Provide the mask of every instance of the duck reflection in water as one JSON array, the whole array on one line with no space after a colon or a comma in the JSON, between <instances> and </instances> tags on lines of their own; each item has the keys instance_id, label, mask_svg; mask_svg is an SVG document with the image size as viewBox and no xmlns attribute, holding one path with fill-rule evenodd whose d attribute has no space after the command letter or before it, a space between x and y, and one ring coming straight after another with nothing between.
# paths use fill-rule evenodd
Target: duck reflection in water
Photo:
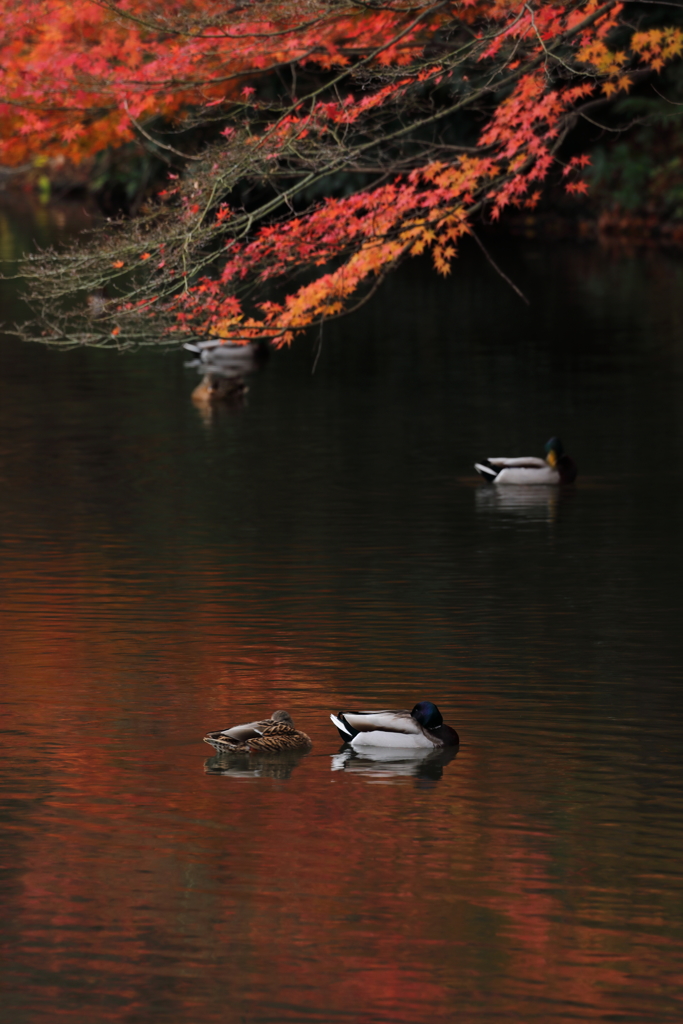
<instances>
[{"instance_id":1,"label":"duck reflection in water","mask_svg":"<svg viewBox=\"0 0 683 1024\"><path fill-rule=\"evenodd\" d=\"M232 377L216 373L206 373L198 386L192 391L192 400L198 407L212 409L214 403L221 402L232 408L243 407L248 389L243 378L237 375Z\"/></svg>"},{"instance_id":2,"label":"duck reflection in water","mask_svg":"<svg viewBox=\"0 0 683 1024\"><path fill-rule=\"evenodd\" d=\"M402 750L382 748L363 748L362 753L346 744L340 752L331 756L331 771L344 771L366 776L372 781L387 781L400 777L412 777L425 782L436 782L442 778L444 767L457 756L458 748L454 747L433 750L425 754L424 750Z\"/></svg>"},{"instance_id":3,"label":"duck reflection in water","mask_svg":"<svg viewBox=\"0 0 683 1024\"><path fill-rule=\"evenodd\" d=\"M269 350L263 343L242 345L211 340L194 344L185 344L184 348L196 355L196 359L186 365L196 368L204 376L192 393L192 399L206 422L211 422L217 407L240 408L244 405L248 387L245 382L245 376L261 369L268 358Z\"/></svg>"},{"instance_id":4,"label":"duck reflection in water","mask_svg":"<svg viewBox=\"0 0 683 1024\"><path fill-rule=\"evenodd\" d=\"M529 522L543 522L552 523L557 522L561 515L568 510L578 493L571 487L563 487L545 486L527 487L509 484L505 487L477 487L474 498L478 513L485 515L507 516L512 519L524 519Z\"/></svg>"},{"instance_id":5,"label":"duck reflection in water","mask_svg":"<svg viewBox=\"0 0 683 1024\"><path fill-rule=\"evenodd\" d=\"M521 485L508 485L504 488L484 487L478 488L475 493L477 511L483 513L504 514L531 521L540 521L553 522L557 520L561 507L573 500L576 492L572 489L560 488L550 485L539 485L532 487Z\"/></svg>"},{"instance_id":6,"label":"duck reflection in water","mask_svg":"<svg viewBox=\"0 0 683 1024\"><path fill-rule=\"evenodd\" d=\"M228 776L241 779L247 779L268 778L285 781L289 779L292 773L305 755L306 751L294 751L275 755L264 755L256 757L247 755L220 754L207 758L204 762L204 770L206 774Z\"/></svg>"}]
</instances>

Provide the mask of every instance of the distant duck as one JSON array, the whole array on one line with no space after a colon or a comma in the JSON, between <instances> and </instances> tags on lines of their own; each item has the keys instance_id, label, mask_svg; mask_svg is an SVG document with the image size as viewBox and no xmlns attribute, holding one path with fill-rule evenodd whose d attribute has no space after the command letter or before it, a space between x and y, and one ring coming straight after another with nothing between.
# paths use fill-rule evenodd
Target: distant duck
<instances>
[{"instance_id":1,"label":"distant duck","mask_svg":"<svg viewBox=\"0 0 683 1024\"><path fill-rule=\"evenodd\" d=\"M208 371L235 373L245 373L252 372L262 367L270 356L270 348L265 341L250 342L243 344L216 339L194 343L184 343L183 348L199 357L200 364Z\"/></svg>"},{"instance_id":2,"label":"distant duck","mask_svg":"<svg viewBox=\"0 0 683 1024\"><path fill-rule=\"evenodd\" d=\"M260 753L276 753L284 751L306 751L313 745L309 736L295 729L291 716L285 710L278 710L268 719L235 726L228 729L211 732L204 737L204 741L222 753L239 753L243 754Z\"/></svg>"},{"instance_id":3,"label":"distant duck","mask_svg":"<svg viewBox=\"0 0 683 1024\"><path fill-rule=\"evenodd\" d=\"M436 705L429 701L420 701L411 711L339 712L330 716L342 739L353 747L376 746L412 749L429 749L458 746L459 740L457 732L449 726L443 724L443 718Z\"/></svg>"},{"instance_id":4,"label":"distant duck","mask_svg":"<svg viewBox=\"0 0 683 1024\"><path fill-rule=\"evenodd\" d=\"M503 457L489 458L480 463L475 463L476 471L488 481L497 485L510 484L520 485L555 484L572 484L577 477L577 466L573 459L565 454L560 438L552 437L545 446L546 458L530 457L507 458Z\"/></svg>"}]
</instances>

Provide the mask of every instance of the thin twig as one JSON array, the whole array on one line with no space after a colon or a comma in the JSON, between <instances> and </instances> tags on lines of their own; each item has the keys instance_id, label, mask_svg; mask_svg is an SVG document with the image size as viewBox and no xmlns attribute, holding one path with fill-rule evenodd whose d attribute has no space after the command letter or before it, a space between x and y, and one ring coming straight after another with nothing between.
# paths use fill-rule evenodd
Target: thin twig
<instances>
[{"instance_id":1,"label":"thin twig","mask_svg":"<svg viewBox=\"0 0 683 1024\"><path fill-rule=\"evenodd\" d=\"M507 283L524 302L528 306L530 306L530 301L519 288L504 272L496 263L474 230L470 228L470 233L484 254L488 261L494 269Z\"/></svg>"},{"instance_id":2,"label":"thin twig","mask_svg":"<svg viewBox=\"0 0 683 1024\"><path fill-rule=\"evenodd\" d=\"M197 156L182 152L169 145L163 143L153 138L130 112L127 99L124 99L123 106L129 118L136 129L149 141L155 146L159 148L170 152L184 159L195 161L201 161L205 159L204 155Z\"/></svg>"},{"instance_id":3,"label":"thin twig","mask_svg":"<svg viewBox=\"0 0 683 1024\"><path fill-rule=\"evenodd\" d=\"M324 317L320 320L318 344L316 353L312 367L311 374L314 374L319 360L322 348L323 333Z\"/></svg>"}]
</instances>

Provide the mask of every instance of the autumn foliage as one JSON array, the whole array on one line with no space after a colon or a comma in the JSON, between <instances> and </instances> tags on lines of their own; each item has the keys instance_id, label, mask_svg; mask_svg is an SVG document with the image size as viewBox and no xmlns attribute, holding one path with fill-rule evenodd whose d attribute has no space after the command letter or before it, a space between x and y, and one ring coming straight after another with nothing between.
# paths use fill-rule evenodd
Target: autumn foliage
<instances>
[{"instance_id":1,"label":"autumn foliage","mask_svg":"<svg viewBox=\"0 0 683 1024\"><path fill-rule=\"evenodd\" d=\"M288 342L295 332L357 307L402 259L428 251L438 272L447 274L462 236L472 230L477 216L496 221L508 207L534 207L549 176L562 177L568 193L585 191L586 155L562 160L562 142L581 114L623 93L681 55L683 34L678 27L652 27L652 4L499 0L260 0L247 3L183 0L161 6L148 0L26 0L4 4L0 162L19 165L36 157L82 162L103 149L136 140L168 164L166 179L135 220L110 224L96 239L60 254L40 254L25 266L43 330L51 340L123 345L186 335ZM107 296L89 321L55 313L55 300L78 290Z\"/></svg>"}]
</instances>

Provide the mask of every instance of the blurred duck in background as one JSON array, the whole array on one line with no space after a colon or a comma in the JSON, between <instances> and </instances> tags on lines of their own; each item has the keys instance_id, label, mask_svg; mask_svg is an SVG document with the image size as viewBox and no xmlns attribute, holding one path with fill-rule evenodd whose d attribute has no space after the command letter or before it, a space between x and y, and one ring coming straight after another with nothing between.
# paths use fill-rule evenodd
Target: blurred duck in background
<instances>
[{"instance_id":1,"label":"blurred duck in background","mask_svg":"<svg viewBox=\"0 0 683 1024\"><path fill-rule=\"evenodd\" d=\"M254 372L262 368L269 357L270 351L268 344L261 341L242 344L215 339L201 342L184 344L182 348L198 357L196 364L201 371L223 373L229 376Z\"/></svg>"},{"instance_id":2,"label":"blurred duck in background","mask_svg":"<svg viewBox=\"0 0 683 1024\"><path fill-rule=\"evenodd\" d=\"M217 339L201 342L184 344L184 349L197 357L187 365L197 369L204 376L192 393L192 398L196 405L207 408L221 402L233 406L241 406L249 389L245 382L245 375L258 371L263 367L269 356L268 344L261 342L242 345L230 342L221 342Z\"/></svg>"}]
</instances>

